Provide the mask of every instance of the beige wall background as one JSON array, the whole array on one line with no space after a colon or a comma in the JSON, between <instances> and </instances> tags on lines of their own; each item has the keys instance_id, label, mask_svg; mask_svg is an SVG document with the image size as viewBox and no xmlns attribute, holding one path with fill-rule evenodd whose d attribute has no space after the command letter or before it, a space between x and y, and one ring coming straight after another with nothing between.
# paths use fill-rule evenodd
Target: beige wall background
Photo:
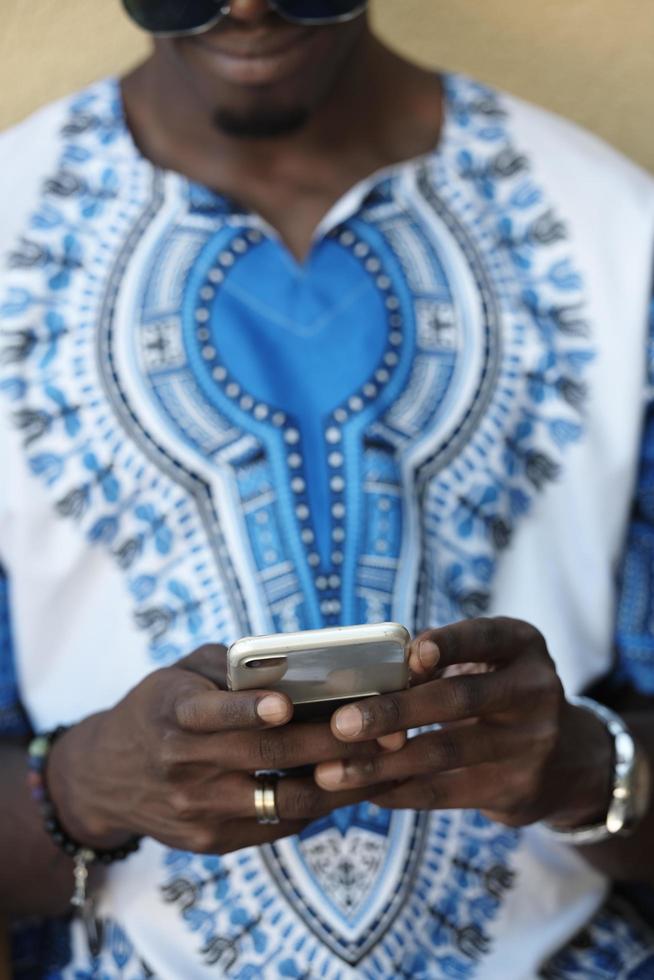
<instances>
[{"instance_id":1,"label":"beige wall background","mask_svg":"<svg viewBox=\"0 0 654 980\"><path fill-rule=\"evenodd\" d=\"M373 17L380 33L396 47L424 63L449 69L461 70L563 114L588 127L654 171L654 0L372 0ZM117 0L0 0L0 128L6 127L41 104L105 74L120 71L136 61L146 50L145 40L124 18Z\"/></svg>"}]
</instances>

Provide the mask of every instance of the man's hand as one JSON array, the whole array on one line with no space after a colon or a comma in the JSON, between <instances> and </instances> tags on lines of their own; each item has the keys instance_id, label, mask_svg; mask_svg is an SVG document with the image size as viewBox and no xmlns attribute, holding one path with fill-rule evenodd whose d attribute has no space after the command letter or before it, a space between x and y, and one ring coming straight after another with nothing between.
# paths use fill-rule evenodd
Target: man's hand
<instances>
[{"instance_id":1,"label":"man's hand","mask_svg":"<svg viewBox=\"0 0 654 980\"><path fill-rule=\"evenodd\" d=\"M317 766L314 777L321 788L339 792L392 781L395 787L380 794L374 789L369 797L383 807L422 809L471 808L482 810L493 819L510 826L522 826L545 818L569 826L601 820L607 811L611 765L611 741L602 724L586 712L568 704L542 635L534 628L517 620L498 618L466 621L420 635L411 646L412 687L404 692L371 698L339 710L332 718L332 731L344 745L361 742L403 730L439 725L438 730L412 737L401 751L362 759L334 760Z\"/></svg>"},{"instance_id":2,"label":"man's hand","mask_svg":"<svg viewBox=\"0 0 654 980\"><path fill-rule=\"evenodd\" d=\"M309 822L339 807L363 800L369 793L365 789L333 794L320 789L311 776L281 778L277 790L277 804L282 823L264 827L256 822L254 806L255 770L290 769L335 758L365 758L382 753L377 743L348 745L336 739L327 724L290 724L293 707L287 696L264 691L234 693L224 690L225 648L208 645L172 667L153 672L114 708L90 718L69 730L54 744L46 771L51 795L63 827L79 842L100 847L113 847L133 834L150 835L168 846L199 852L224 853L297 833Z\"/></svg>"}]
</instances>

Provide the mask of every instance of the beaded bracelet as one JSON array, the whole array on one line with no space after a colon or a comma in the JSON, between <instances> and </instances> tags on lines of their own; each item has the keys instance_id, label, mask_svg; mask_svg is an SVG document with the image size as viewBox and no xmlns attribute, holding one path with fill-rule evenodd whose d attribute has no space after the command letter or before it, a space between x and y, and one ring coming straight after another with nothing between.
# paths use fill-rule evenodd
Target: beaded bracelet
<instances>
[{"instance_id":1,"label":"beaded bracelet","mask_svg":"<svg viewBox=\"0 0 654 980\"><path fill-rule=\"evenodd\" d=\"M137 835L121 846L113 849L104 849L85 847L69 836L58 819L54 805L49 795L45 775L45 771L50 751L56 740L68 730L68 726L60 726L50 732L39 735L32 740L28 748L28 784L32 798L40 807L43 816L45 829L55 844L74 861L75 890L70 903L79 908L84 908L87 902L86 887L88 876L88 867L96 862L106 865L125 859L138 849L142 840Z\"/></svg>"}]
</instances>

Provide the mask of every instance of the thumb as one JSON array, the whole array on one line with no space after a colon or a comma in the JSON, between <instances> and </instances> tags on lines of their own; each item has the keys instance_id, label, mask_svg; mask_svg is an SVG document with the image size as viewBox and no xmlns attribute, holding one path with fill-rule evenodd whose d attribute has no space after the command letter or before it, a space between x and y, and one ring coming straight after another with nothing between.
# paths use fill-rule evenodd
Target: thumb
<instances>
[{"instance_id":1,"label":"thumb","mask_svg":"<svg viewBox=\"0 0 654 980\"><path fill-rule=\"evenodd\" d=\"M227 648L220 644L206 644L191 653L174 664L174 668L184 670L197 674L210 681L221 690L227 690Z\"/></svg>"}]
</instances>

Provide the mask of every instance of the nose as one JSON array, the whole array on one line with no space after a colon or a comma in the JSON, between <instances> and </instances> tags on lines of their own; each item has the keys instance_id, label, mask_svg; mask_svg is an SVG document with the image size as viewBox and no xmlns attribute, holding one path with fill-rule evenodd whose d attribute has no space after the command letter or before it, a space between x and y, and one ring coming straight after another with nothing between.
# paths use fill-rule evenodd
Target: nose
<instances>
[{"instance_id":1,"label":"nose","mask_svg":"<svg viewBox=\"0 0 654 980\"><path fill-rule=\"evenodd\" d=\"M232 20L244 23L255 23L263 19L269 14L271 9L267 0L232 0L224 5L229 9L229 14Z\"/></svg>"}]
</instances>

